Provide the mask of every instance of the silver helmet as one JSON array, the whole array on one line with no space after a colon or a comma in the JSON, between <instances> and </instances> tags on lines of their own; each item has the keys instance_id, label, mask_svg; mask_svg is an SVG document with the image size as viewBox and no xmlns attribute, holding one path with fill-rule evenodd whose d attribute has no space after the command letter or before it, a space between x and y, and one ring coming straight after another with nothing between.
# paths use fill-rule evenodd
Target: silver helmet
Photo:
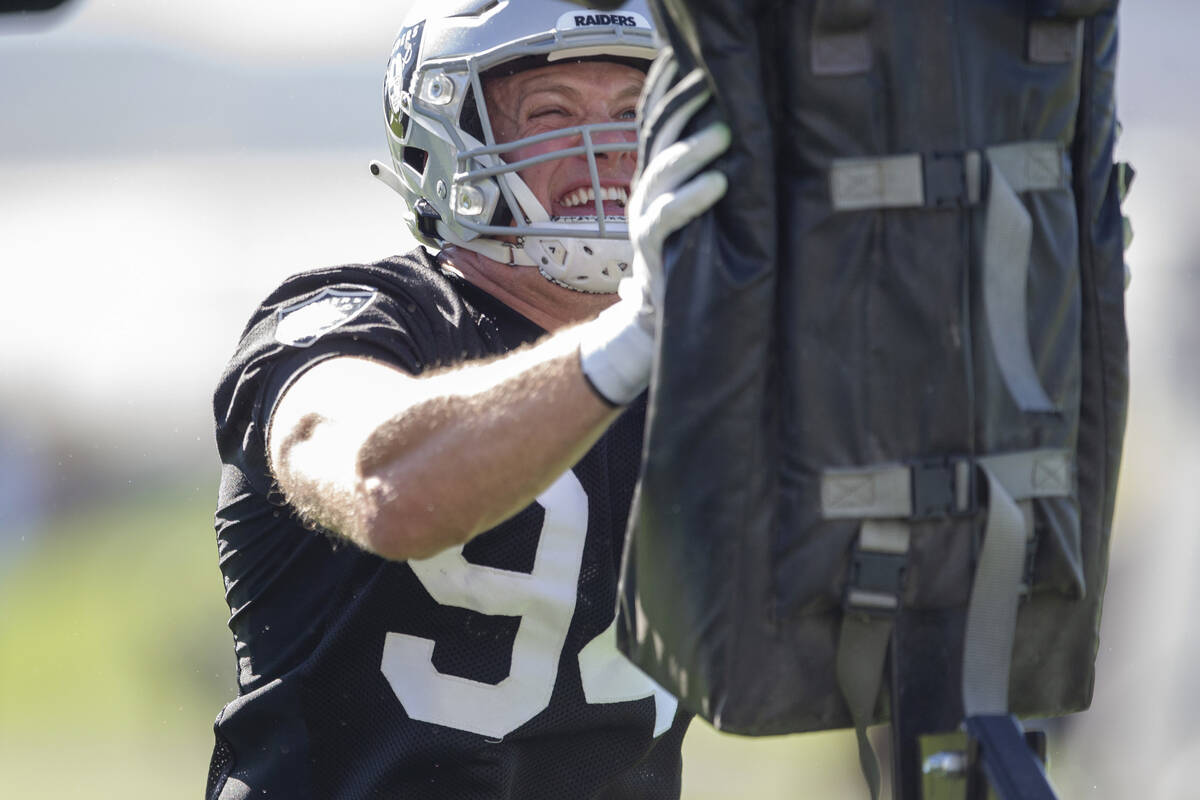
<instances>
[{"instance_id":1,"label":"silver helmet","mask_svg":"<svg viewBox=\"0 0 1200 800\"><path fill-rule=\"evenodd\" d=\"M549 280L584 292L612 292L628 269L632 256L625 216L606 215L596 158L598 153L636 151L634 136L613 136L612 131L635 131L635 121L580 125L498 144L483 95L482 74L506 64L512 69L578 59L613 59L648 65L658 52L651 16L643 0L633 0L615 12L590 11L568 0L417 0L396 40L385 77L384 103L392 167L372 161L371 171L404 197L407 207L405 222L418 241L435 249L453 243L503 263L537 267ZM517 172L548 160L585 157L591 178L591 215L552 217ZM506 161L504 156L525 145L567 137L579 144L524 160Z\"/></svg>"}]
</instances>

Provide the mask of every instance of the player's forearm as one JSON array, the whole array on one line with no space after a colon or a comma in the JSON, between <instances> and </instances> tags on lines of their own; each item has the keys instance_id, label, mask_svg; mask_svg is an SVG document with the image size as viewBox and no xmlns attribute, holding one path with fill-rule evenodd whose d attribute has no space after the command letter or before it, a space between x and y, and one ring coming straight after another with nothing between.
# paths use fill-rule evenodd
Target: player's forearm
<instances>
[{"instance_id":1,"label":"player's forearm","mask_svg":"<svg viewBox=\"0 0 1200 800\"><path fill-rule=\"evenodd\" d=\"M359 449L357 464L357 537L366 548L390 558L424 557L460 543L506 519L532 501L591 447L617 413L595 395L580 370L576 332L567 330L535 346L490 363L468 366L420 380L420 399L372 430Z\"/></svg>"}]
</instances>

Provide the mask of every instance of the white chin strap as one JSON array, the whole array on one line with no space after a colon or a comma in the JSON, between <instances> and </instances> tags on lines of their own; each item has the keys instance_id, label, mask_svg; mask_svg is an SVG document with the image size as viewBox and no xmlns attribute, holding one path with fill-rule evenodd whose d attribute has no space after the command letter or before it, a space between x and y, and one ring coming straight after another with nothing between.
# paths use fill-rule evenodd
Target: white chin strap
<instances>
[{"instance_id":1,"label":"white chin strap","mask_svg":"<svg viewBox=\"0 0 1200 800\"><path fill-rule=\"evenodd\" d=\"M449 233L441 223L439 223L439 233L444 240L453 243L457 246L480 254L494 261L512 266L533 266L537 265L530 255L517 244L509 243L486 237L482 237L466 241L459 241Z\"/></svg>"},{"instance_id":2,"label":"white chin strap","mask_svg":"<svg viewBox=\"0 0 1200 800\"><path fill-rule=\"evenodd\" d=\"M523 246L483 237L468 241L455 242L456 246L475 252L500 263L512 266L536 266L545 278L568 289L588 293L616 293L620 280L628 273L631 256L631 245L618 240L573 238L524 237ZM594 228L595 222L585 225L573 225L577 227ZM568 230L571 223L555 223ZM543 254L535 259L534 252ZM452 237L442 237L447 241L452 241ZM447 233L440 228L439 233Z\"/></svg>"},{"instance_id":3,"label":"white chin strap","mask_svg":"<svg viewBox=\"0 0 1200 800\"><path fill-rule=\"evenodd\" d=\"M629 240L590 238L565 235L561 237L541 236L527 236L524 241L526 254L534 258L542 275L552 281L578 291L594 293L615 293L620 282L629 272L633 254ZM565 231L594 230L597 223L593 218L557 219L552 225ZM606 224L614 231L627 232L627 227L623 217L606 217Z\"/></svg>"},{"instance_id":4,"label":"white chin strap","mask_svg":"<svg viewBox=\"0 0 1200 800\"><path fill-rule=\"evenodd\" d=\"M473 251L495 261L512 266L536 266L542 275L553 282L573 290L588 293L616 293L620 280L627 274L632 253L630 243L617 240L564 237L558 240L548 237L524 237L524 246L484 237L456 243L459 247ZM593 229L596 225L593 219L588 223L555 222L564 229L579 228ZM543 254L535 259L533 253Z\"/></svg>"},{"instance_id":5,"label":"white chin strap","mask_svg":"<svg viewBox=\"0 0 1200 800\"><path fill-rule=\"evenodd\" d=\"M513 254L508 263L537 267L543 276L555 283L577 291L592 293L615 293L620 280L628 274L633 252L628 237L627 221L622 217L605 217L606 228L623 235L618 240L578 236L579 231L594 231L598 223L594 217L581 217L553 220L522 179L512 173L499 176L508 186L522 211L528 216L531 225L564 231L562 236L526 234L520 237L521 245L514 246L488 239L487 245L497 245ZM474 250L473 244L485 242L477 240L463 245ZM491 257L487 251L475 250Z\"/></svg>"}]
</instances>

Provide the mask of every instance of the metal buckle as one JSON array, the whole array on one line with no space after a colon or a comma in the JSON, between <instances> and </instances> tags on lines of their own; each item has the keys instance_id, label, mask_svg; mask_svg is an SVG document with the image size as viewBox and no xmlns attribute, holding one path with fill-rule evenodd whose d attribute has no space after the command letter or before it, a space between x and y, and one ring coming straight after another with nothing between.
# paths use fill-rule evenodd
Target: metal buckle
<instances>
[{"instance_id":1,"label":"metal buckle","mask_svg":"<svg viewBox=\"0 0 1200 800\"><path fill-rule=\"evenodd\" d=\"M926 207L942 209L951 208L962 208L971 204L968 193L965 155L960 152L932 152L923 155L922 160L924 187L924 198Z\"/></svg>"},{"instance_id":2,"label":"metal buckle","mask_svg":"<svg viewBox=\"0 0 1200 800\"><path fill-rule=\"evenodd\" d=\"M921 520L973 514L977 508L973 470L969 459L962 457L950 457L914 463L911 467L912 519ZM966 496L960 499L959 493L960 487ZM960 486L959 480L965 481L965 486Z\"/></svg>"}]
</instances>

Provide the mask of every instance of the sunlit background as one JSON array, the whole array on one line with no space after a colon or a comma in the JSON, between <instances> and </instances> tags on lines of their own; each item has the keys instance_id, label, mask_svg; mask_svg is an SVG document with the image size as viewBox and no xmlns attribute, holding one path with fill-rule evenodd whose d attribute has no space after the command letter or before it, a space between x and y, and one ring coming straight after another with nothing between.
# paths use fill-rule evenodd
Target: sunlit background
<instances>
[{"instance_id":1,"label":"sunlit background","mask_svg":"<svg viewBox=\"0 0 1200 800\"><path fill-rule=\"evenodd\" d=\"M307 267L378 258L411 247L399 221L399 198L368 175L366 162L386 155L379 98L384 63L407 2L260 0L77 0L67 13L47 19L0 19L0 785L3 798L165 798L202 796L214 715L234 693L234 663L211 524L217 471L211 431L210 392L249 312L281 277ZM1125 3L1118 102L1125 128L1119 154L1140 172L1127 208L1136 227L1128 301L1133 363L1133 398L1093 708L1052 727L1052 778L1065 798L1200 798L1194 765L1200 762L1200 623L1200 390L1198 302L1200 298L1200 215L1192 195L1200 185L1200 46L1200 4L1185 0ZM864 796L848 733L750 740L719 736L697 722L685 746L685 796L688 800Z\"/></svg>"}]
</instances>

